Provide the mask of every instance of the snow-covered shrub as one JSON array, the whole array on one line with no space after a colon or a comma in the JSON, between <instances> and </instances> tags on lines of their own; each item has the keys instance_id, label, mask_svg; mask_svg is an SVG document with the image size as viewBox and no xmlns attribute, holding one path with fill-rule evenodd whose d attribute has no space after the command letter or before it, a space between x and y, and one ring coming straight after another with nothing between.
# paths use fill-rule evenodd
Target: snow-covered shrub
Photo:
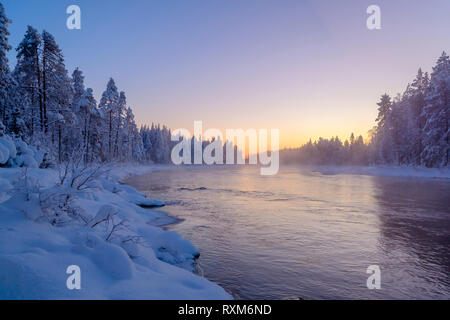
<instances>
[{"instance_id":1,"label":"snow-covered shrub","mask_svg":"<svg viewBox=\"0 0 450 320\"><path fill-rule=\"evenodd\" d=\"M130 257L131 258L136 258L140 256L140 247L141 241L140 237L139 237L133 236L135 237L130 237L122 240L120 244L120 245L127 253Z\"/></svg>"},{"instance_id":2,"label":"snow-covered shrub","mask_svg":"<svg viewBox=\"0 0 450 320\"><path fill-rule=\"evenodd\" d=\"M103 164L96 164L88 165L84 163L82 157L78 154L74 154L72 158L63 165L59 167L60 185L82 191L87 189L94 188L98 186L97 180L104 175L109 171L108 167Z\"/></svg>"},{"instance_id":3,"label":"snow-covered shrub","mask_svg":"<svg viewBox=\"0 0 450 320\"><path fill-rule=\"evenodd\" d=\"M0 167L21 167L38 168L43 159L44 153L42 150L38 150L34 147L28 145L22 140L20 138L14 139L9 136L4 134L4 126L0 121Z\"/></svg>"},{"instance_id":4,"label":"snow-covered shrub","mask_svg":"<svg viewBox=\"0 0 450 320\"><path fill-rule=\"evenodd\" d=\"M5 129L4 125L0 122L0 166L4 166L8 163L11 158L15 158L17 154L15 145L11 137L8 136L4 134L4 129Z\"/></svg>"},{"instance_id":5,"label":"snow-covered shrub","mask_svg":"<svg viewBox=\"0 0 450 320\"><path fill-rule=\"evenodd\" d=\"M44 216L41 209L40 190L39 180L35 177L28 175L28 170L24 169L17 183L14 184L9 192L11 196L4 203L8 203L8 207L13 207L18 210L22 212L29 219L35 221Z\"/></svg>"},{"instance_id":6,"label":"snow-covered shrub","mask_svg":"<svg viewBox=\"0 0 450 320\"><path fill-rule=\"evenodd\" d=\"M20 140L14 145L10 137L3 135L2 138L3 153L8 155L8 163L10 166L13 162L18 166L25 166L22 175L15 184L14 188L14 192L8 191L15 199L25 215L32 220L46 220L56 226L60 226L76 222L86 225L90 222L90 218L84 209L77 204L79 199L84 199L89 198L88 189L102 188L97 179L104 173L102 166L90 166L82 165L82 161L78 161L74 159L61 166L59 172L59 180L55 175L45 187L40 186L37 177L41 176L38 171L34 171L32 177L28 176L28 168L38 168L38 162L42 161L44 153L39 151ZM120 226L115 226L113 235ZM16 153L15 158L10 156ZM55 170L51 170L50 172L56 173Z\"/></svg>"},{"instance_id":7,"label":"snow-covered shrub","mask_svg":"<svg viewBox=\"0 0 450 320\"><path fill-rule=\"evenodd\" d=\"M84 210L75 204L76 194L72 191L57 185L42 187L39 181L40 176L33 172L30 173L28 168L23 168L21 174L9 189L3 196L10 205L24 214L29 219L35 221L47 221L54 225L62 225L77 220L85 224L88 220L85 216Z\"/></svg>"},{"instance_id":8,"label":"snow-covered shrub","mask_svg":"<svg viewBox=\"0 0 450 320\"><path fill-rule=\"evenodd\" d=\"M36 150L33 148L28 146L26 143L19 139L18 139L16 140L15 141L15 146L17 153L15 158L10 159L10 166L13 167L24 167L37 168L40 166L39 165L36 158L35 159ZM41 157L40 155L37 156Z\"/></svg>"},{"instance_id":9,"label":"snow-covered shrub","mask_svg":"<svg viewBox=\"0 0 450 320\"><path fill-rule=\"evenodd\" d=\"M122 231L127 230L126 220L117 218L118 212L119 214L119 210L115 205L106 204L100 208L95 216L88 224L91 228L94 228L101 225L104 226L104 233L106 241L117 241L119 244L121 239L127 235L126 232L124 235Z\"/></svg>"},{"instance_id":10,"label":"snow-covered shrub","mask_svg":"<svg viewBox=\"0 0 450 320\"><path fill-rule=\"evenodd\" d=\"M50 223L58 226L77 221L85 225L90 224L90 219L83 208L75 204L79 199L88 197L85 193L90 189L98 188L98 184L97 180L104 172L101 165L97 166L89 166L83 165L81 159L74 158L59 167L59 180L55 181L54 185L39 190L40 198L39 205L43 213ZM44 153L35 153L40 156L44 156Z\"/></svg>"},{"instance_id":11,"label":"snow-covered shrub","mask_svg":"<svg viewBox=\"0 0 450 320\"><path fill-rule=\"evenodd\" d=\"M83 209L76 205L77 192L72 189L56 185L56 186L42 190L41 192L40 203L42 210L50 223L57 226L67 224L71 222L76 221L86 224L88 220Z\"/></svg>"},{"instance_id":12,"label":"snow-covered shrub","mask_svg":"<svg viewBox=\"0 0 450 320\"><path fill-rule=\"evenodd\" d=\"M88 225L92 228L93 228L100 224L104 222L108 222L112 220L114 216L118 214L118 208L113 205L107 204L100 207L100 208L94 218L89 221Z\"/></svg>"}]
</instances>

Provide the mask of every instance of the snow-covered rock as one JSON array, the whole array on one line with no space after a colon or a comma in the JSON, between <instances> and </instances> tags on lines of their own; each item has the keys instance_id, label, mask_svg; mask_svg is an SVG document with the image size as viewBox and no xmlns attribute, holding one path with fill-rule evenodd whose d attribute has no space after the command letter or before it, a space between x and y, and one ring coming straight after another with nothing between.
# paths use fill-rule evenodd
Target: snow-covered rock
<instances>
[{"instance_id":1,"label":"snow-covered rock","mask_svg":"<svg viewBox=\"0 0 450 320\"><path fill-rule=\"evenodd\" d=\"M137 190L130 186L122 184L114 184L109 181L104 182L104 187L119 195L125 199L141 207L146 208L162 207L165 206L164 202L154 199L147 198L146 195L139 192Z\"/></svg>"},{"instance_id":2,"label":"snow-covered rock","mask_svg":"<svg viewBox=\"0 0 450 320\"><path fill-rule=\"evenodd\" d=\"M165 206L165 203L161 201L153 199L146 198L144 199L138 199L135 203L140 206L143 207L149 208L156 207L160 207Z\"/></svg>"}]
</instances>

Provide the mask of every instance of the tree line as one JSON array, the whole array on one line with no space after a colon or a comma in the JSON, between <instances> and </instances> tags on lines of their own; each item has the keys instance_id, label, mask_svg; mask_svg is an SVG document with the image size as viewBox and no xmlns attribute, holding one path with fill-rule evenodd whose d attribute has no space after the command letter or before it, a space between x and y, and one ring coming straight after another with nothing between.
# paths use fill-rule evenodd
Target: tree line
<instances>
[{"instance_id":1,"label":"tree line","mask_svg":"<svg viewBox=\"0 0 450 320\"><path fill-rule=\"evenodd\" d=\"M23 39L16 49L17 64L11 71L6 53L12 49L8 42L8 25L13 22L7 18L3 5L0 2L0 121L5 127L5 133L46 151L45 164L65 162L75 154L83 158L86 163L94 162L125 161L140 161L151 160L157 162L168 162L170 155L170 130L164 126L154 125L150 128L145 126L140 129L136 125L132 109L127 105L126 94L118 89L113 79L109 80L99 102L94 97L93 89L85 87L83 73L77 67L70 76L66 68L63 54L54 37L47 31L38 32L34 27L28 26Z\"/></svg>"},{"instance_id":2,"label":"tree line","mask_svg":"<svg viewBox=\"0 0 450 320\"><path fill-rule=\"evenodd\" d=\"M376 119L376 125L370 131L366 142L361 135L357 138L352 134L349 140L342 141L337 137L326 139L321 138L315 142L310 141L299 148L282 150L280 154L281 160L286 163L295 163L329 165L375 165L379 164L425 166L430 167L450 167L449 157L450 149L449 139L450 135L450 58L444 51L433 68L431 75L419 69L415 79L408 84L404 92L392 98L387 94L382 95L378 104L378 115Z\"/></svg>"},{"instance_id":3,"label":"tree line","mask_svg":"<svg viewBox=\"0 0 450 320\"><path fill-rule=\"evenodd\" d=\"M75 153L83 158L85 163L119 161L152 161L158 163L169 163L171 151L175 143L171 141L171 130L165 126L156 125L137 127L132 109L127 105L126 94L118 89L114 80L110 78L98 104L91 88L85 88L83 72L77 68L70 76L65 66L64 57L54 37L44 29L41 33L29 25L23 39L16 49L17 64L11 71L6 53L12 49L8 42L8 25L12 22L7 17L3 6L0 2L0 120L4 133L45 151L45 164L67 162ZM430 75L420 69L416 76L403 93L392 98L385 93L378 103L378 114L375 127L370 130L366 142L362 136L352 136L344 141L336 137L309 142L299 148L282 150L280 154L281 161L311 164L362 165L374 164L419 165L430 167L449 167L450 75L450 58L444 51L437 61ZM202 149L212 142L206 140L202 145Z\"/></svg>"}]
</instances>

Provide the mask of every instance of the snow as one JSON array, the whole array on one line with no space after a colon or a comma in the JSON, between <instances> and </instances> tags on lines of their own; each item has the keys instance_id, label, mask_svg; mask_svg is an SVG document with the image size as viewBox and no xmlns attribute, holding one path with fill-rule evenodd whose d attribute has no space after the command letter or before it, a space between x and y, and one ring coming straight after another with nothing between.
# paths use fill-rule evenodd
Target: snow
<instances>
[{"instance_id":1,"label":"snow","mask_svg":"<svg viewBox=\"0 0 450 320\"><path fill-rule=\"evenodd\" d=\"M114 215L118 214L119 210L116 206L108 204L101 206L94 218L90 220L88 224L90 227L94 227L104 221L107 221L111 219Z\"/></svg>"},{"instance_id":2,"label":"snow","mask_svg":"<svg viewBox=\"0 0 450 320\"><path fill-rule=\"evenodd\" d=\"M43 151L37 149L32 146L29 146L24 142L20 139L13 139L6 135L0 135L0 166L13 167L23 167L38 168L40 163L41 163L44 155Z\"/></svg>"},{"instance_id":3,"label":"snow","mask_svg":"<svg viewBox=\"0 0 450 320\"><path fill-rule=\"evenodd\" d=\"M143 195L139 194L131 193L126 189L125 189L121 186L123 188L119 188L118 193L123 197L139 206L144 207L150 208L153 207L161 207L165 205L165 203L164 202L153 199L149 199L147 198Z\"/></svg>"},{"instance_id":4,"label":"snow","mask_svg":"<svg viewBox=\"0 0 450 320\"><path fill-rule=\"evenodd\" d=\"M135 271L134 264L125 250L118 246L102 241L100 245L97 246L92 250L91 255L95 263L102 269L104 273L108 275L114 279L131 279Z\"/></svg>"},{"instance_id":5,"label":"snow","mask_svg":"<svg viewBox=\"0 0 450 320\"><path fill-rule=\"evenodd\" d=\"M0 164L6 164L10 158L15 158L16 156L16 148L11 138L7 136L2 136L4 137L0 137Z\"/></svg>"},{"instance_id":6,"label":"snow","mask_svg":"<svg viewBox=\"0 0 450 320\"><path fill-rule=\"evenodd\" d=\"M348 174L360 175L379 176L405 177L428 178L433 178L450 179L450 168L431 168L408 166L313 166L311 170L321 173L325 175Z\"/></svg>"},{"instance_id":7,"label":"snow","mask_svg":"<svg viewBox=\"0 0 450 320\"><path fill-rule=\"evenodd\" d=\"M146 198L130 186L120 185L120 180L131 174L149 172L153 167L114 167L106 176L97 178L84 190L75 190L59 184L60 174L56 169L20 168L0 168L0 299L231 299L230 295L217 285L193 273L193 263L199 252L195 246L176 232L164 230L157 226L164 217L163 213L138 206L135 200ZM65 270L73 264L81 268L81 290L69 290L66 286L68 275Z\"/></svg>"}]
</instances>

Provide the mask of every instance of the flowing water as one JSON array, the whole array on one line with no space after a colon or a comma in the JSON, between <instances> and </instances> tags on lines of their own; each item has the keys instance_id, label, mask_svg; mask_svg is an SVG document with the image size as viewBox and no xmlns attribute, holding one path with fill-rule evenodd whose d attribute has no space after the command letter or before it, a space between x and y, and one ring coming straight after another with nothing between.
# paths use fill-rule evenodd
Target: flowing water
<instances>
[{"instance_id":1,"label":"flowing water","mask_svg":"<svg viewBox=\"0 0 450 320\"><path fill-rule=\"evenodd\" d=\"M275 176L260 176L257 167L226 167L176 168L130 178L127 182L153 198L166 201L168 205L161 209L170 215L179 218L182 222L166 227L178 232L191 241L200 249L201 255L198 261L202 274L223 287L239 299L412 299L427 298L450 299L450 181L442 179L401 178L354 175L326 175L297 167L283 167ZM381 290L369 290L365 284L369 276L366 272L369 265L379 265L381 272Z\"/></svg>"}]
</instances>

